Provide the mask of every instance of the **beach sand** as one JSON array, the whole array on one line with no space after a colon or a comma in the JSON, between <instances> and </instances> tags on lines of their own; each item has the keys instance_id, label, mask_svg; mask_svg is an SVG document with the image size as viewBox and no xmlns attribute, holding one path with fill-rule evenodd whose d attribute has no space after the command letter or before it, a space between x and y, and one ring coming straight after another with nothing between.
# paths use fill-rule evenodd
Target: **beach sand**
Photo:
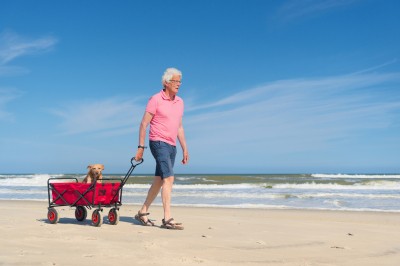
<instances>
[{"instance_id":1,"label":"beach sand","mask_svg":"<svg viewBox=\"0 0 400 266\"><path fill-rule=\"evenodd\" d=\"M88 220L79 223L75 218L73 207L57 207L60 217L59 224L50 224L47 220L47 203L32 201L0 201L1 216L0 221L1 246L0 253L0 265L168 265L325 265L365 265L400 265L400 213L356 212L289 210L201 208L173 207L173 213L176 220L184 222L185 230L179 231L162 229L158 227L142 227L132 218L139 208L134 205L122 205L120 211L120 222L116 225L110 225L105 217L102 227L92 227L90 218L92 211L88 212ZM162 214L162 207L151 207L151 217L156 220L156 225L160 225ZM109 208L105 208L103 214L107 216Z\"/></svg>"}]
</instances>

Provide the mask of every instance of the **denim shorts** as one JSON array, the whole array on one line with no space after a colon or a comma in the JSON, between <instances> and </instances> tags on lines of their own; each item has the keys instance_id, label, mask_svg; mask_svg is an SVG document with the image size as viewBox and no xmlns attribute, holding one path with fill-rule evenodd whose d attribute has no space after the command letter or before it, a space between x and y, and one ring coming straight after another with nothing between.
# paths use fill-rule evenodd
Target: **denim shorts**
<instances>
[{"instance_id":1,"label":"denim shorts","mask_svg":"<svg viewBox=\"0 0 400 266\"><path fill-rule=\"evenodd\" d=\"M156 165L155 176L159 176L163 179L170 176L174 176L173 168L177 151L176 150L176 146L174 146L162 141L150 141L149 144L151 152L156 161Z\"/></svg>"}]
</instances>

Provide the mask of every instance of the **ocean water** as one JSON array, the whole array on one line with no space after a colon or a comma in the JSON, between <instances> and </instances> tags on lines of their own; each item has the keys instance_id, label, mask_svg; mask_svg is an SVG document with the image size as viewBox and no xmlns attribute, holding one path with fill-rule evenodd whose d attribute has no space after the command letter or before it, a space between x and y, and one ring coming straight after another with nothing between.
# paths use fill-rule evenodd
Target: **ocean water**
<instances>
[{"instance_id":1,"label":"ocean water","mask_svg":"<svg viewBox=\"0 0 400 266\"><path fill-rule=\"evenodd\" d=\"M393 212L400 212L400 174L374 174L274 174L228 175L186 174L176 176L172 196L172 204L176 206L213 207L281 209L312 209ZM18 175L2 174L0 178L0 200L35 200L48 201L47 180L51 178L74 177L81 181L85 175L73 174L22 174ZM145 198L152 179L152 176L137 175L133 174L123 188L122 197L122 204L142 204ZM105 178L121 179L126 175L104 175ZM161 205L160 195L155 201L154 205Z\"/></svg>"}]
</instances>

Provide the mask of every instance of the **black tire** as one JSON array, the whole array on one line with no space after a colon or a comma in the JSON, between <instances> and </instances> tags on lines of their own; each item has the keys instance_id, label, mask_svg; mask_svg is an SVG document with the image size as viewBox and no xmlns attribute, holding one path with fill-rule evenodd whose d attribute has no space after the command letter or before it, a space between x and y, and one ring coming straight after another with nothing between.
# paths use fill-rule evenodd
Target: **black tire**
<instances>
[{"instance_id":1,"label":"black tire","mask_svg":"<svg viewBox=\"0 0 400 266\"><path fill-rule=\"evenodd\" d=\"M111 208L108 214L108 218L111 225L115 225L118 224L119 220L119 213L117 209L116 208L112 208L112 210Z\"/></svg>"},{"instance_id":2,"label":"black tire","mask_svg":"<svg viewBox=\"0 0 400 266\"><path fill-rule=\"evenodd\" d=\"M99 227L101 226L103 222L102 215L100 210L94 210L92 216L92 222L94 226Z\"/></svg>"},{"instance_id":3,"label":"black tire","mask_svg":"<svg viewBox=\"0 0 400 266\"><path fill-rule=\"evenodd\" d=\"M48 211L47 217L49 221L51 224L55 224L58 223L59 219L59 216L57 210L54 208L49 208Z\"/></svg>"},{"instance_id":4,"label":"black tire","mask_svg":"<svg viewBox=\"0 0 400 266\"><path fill-rule=\"evenodd\" d=\"M78 221L84 221L87 217L87 211L85 207L81 206L77 206L75 212L75 216Z\"/></svg>"}]
</instances>

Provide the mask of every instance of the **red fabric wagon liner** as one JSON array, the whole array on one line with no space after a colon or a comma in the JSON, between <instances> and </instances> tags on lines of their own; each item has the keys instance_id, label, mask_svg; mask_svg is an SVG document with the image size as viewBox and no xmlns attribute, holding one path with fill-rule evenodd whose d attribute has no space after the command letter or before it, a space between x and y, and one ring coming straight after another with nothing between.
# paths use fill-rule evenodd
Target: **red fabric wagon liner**
<instances>
[{"instance_id":1,"label":"red fabric wagon liner","mask_svg":"<svg viewBox=\"0 0 400 266\"><path fill-rule=\"evenodd\" d=\"M61 205L88 206L86 205L108 205L118 203L120 199L121 190L119 189L121 184L119 183L98 183L94 185L85 183L74 183L70 182L68 183L51 183L52 189L52 199L54 204Z\"/></svg>"}]
</instances>

